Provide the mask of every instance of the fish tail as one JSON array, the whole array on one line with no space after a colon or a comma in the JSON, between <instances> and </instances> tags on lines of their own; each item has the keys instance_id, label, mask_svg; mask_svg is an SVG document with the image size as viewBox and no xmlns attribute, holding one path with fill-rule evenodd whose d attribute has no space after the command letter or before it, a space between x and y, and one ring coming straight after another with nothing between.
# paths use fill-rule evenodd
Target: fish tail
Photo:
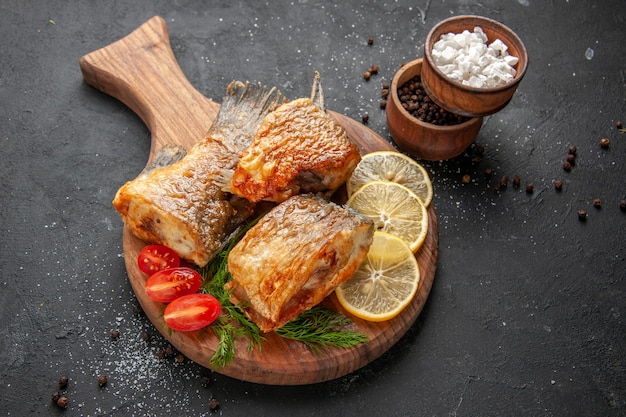
<instances>
[{"instance_id":1,"label":"fish tail","mask_svg":"<svg viewBox=\"0 0 626 417\"><path fill-rule=\"evenodd\" d=\"M321 81L320 73L317 71L315 71L314 76L311 92L311 96L310 98L313 103L322 110L326 113L326 105L323 91Z\"/></svg>"},{"instance_id":2,"label":"fish tail","mask_svg":"<svg viewBox=\"0 0 626 417\"><path fill-rule=\"evenodd\" d=\"M249 82L232 81L228 86L221 106L217 117L210 129L209 133L225 129L230 129L238 130L249 133L254 133L258 125L265 116L285 101L280 92L275 87L269 88L260 84L253 84Z\"/></svg>"}]
</instances>

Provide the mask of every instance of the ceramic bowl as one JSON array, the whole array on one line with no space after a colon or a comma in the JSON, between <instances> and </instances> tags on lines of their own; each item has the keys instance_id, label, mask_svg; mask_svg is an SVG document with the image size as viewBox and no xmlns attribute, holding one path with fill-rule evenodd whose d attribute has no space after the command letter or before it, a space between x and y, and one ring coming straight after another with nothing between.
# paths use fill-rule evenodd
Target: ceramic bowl
<instances>
[{"instance_id":1,"label":"ceramic bowl","mask_svg":"<svg viewBox=\"0 0 626 417\"><path fill-rule=\"evenodd\" d=\"M423 59L420 58L404 65L393 77L386 106L387 122L391 136L397 145L406 152L418 158L428 160L443 160L452 158L461 154L475 139L482 125L483 117L475 117L461 123L453 125L437 125L422 121L408 112L402 105L398 93L398 88L416 75L420 75L423 67Z\"/></svg>"},{"instance_id":2,"label":"ceramic bowl","mask_svg":"<svg viewBox=\"0 0 626 417\"><path fill-rule=\"evenodd\" d=\"M453 17L442 21L429 32L424 45L424 61L422 69L422 78L428 95L440 106L453 113L470 117L486 116L494 113L502 109L508 104L525 74L528 63L528 56L524 45L520 39L511 29L496 21L485 17L464 15ZM508 48L509 54L517 57L519 62L515 65L516 73L514 79L502 86L490 88L479 88L467 86L458 81L451 79L435 66L432 55L433 45L440 39L441 35L449 33L461 33L465 30L472 32L476 26L482 27L483 32L487 35L489 44L499 38Z\"/></svg>"}]
</instances>

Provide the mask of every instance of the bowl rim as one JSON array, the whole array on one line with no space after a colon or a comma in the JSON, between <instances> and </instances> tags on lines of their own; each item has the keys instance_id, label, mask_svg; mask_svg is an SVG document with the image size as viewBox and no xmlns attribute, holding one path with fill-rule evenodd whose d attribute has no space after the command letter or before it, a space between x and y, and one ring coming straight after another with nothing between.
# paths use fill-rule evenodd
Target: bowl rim
<instances>
[{"instance_id":1,"label":"bowl rim","mask_svg":"<svg viewBox=\"0 0 626 417\"><path fill-rule=\"evenodd\" d=\"M505 91L519 83L524 76L528 66L528 56L526 48L521 39L512 29L500 22L494 19L477 15L457 15L443 20L437 24L429 31L424 44L424 58L428 63L432 70L452 84L469 92L480 93L495 93ZM517 70L514 79L505 84L497 87L482 88L465 85L458 81L450 78L439 69L435 64L432 57L432 47L437 40L433 39L435 32L444 25L452 22L464 20L469 19L487 22L496 27L518 43L520 51L523 55L523 67Z\"/></svg>"},{"instance_id":2,"label":"bowl rim","mask_svg":"<svg viewBox=\"0 0 626 417\"><path fill-rule=\"evenodd\" d=\"M423 121L409 113L402 105L397 92L398 88L399 80L408 70L418 65L422 66L423 58L419 58L404 64L394 75L391 82L389 94L391 94L391 98L394 103L402 115L410 121L427 128L439 130L443 132L455 131L477 122L477 119L484 119L480 116L469 117L465 122L452 125L438 125ZM421 68L420 70L420 78L421 76Z\"/></svg>"}]
</instances>

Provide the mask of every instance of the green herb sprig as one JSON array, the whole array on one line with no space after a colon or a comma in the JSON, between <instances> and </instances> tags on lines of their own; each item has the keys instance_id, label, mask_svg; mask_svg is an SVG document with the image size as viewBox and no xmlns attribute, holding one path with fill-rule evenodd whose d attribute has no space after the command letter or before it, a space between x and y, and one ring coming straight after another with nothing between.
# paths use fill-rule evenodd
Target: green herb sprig
<instances>
[{"instance_id":1,"label":"green herb sprig","mask_svg":"<svg viewBox=\"0 0 626 417\"><path fill-rule=\"evenodd\" d=\"M349 328L352 323L351 320L342 314L318 305L309 310L304 312L294 319L275 331L278 335L284 338L300 341L304 343L312 350L316 352L320 352L322 348L334 347L349 348L369 341L366 335Z\"/></svg>"}]
</instances>

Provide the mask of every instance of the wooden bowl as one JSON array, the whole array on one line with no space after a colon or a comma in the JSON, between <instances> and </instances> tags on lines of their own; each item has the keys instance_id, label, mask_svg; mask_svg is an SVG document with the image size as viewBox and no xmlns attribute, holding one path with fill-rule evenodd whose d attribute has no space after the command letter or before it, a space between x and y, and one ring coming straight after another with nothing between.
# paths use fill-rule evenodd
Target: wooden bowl
<instances>
[{"instance_id":1,"label":"wooden bowl","mask_svg":"<svg viewBox=\"0 0 626 417\"><path fill-rule=\"evenodd\" d=\"M431 30L426 39L424 47L424 62L422 70L422 78L428 95L440 106L453 113L470 117L484 116L492 114L504 108L509 102L526 72L528 61L527 53L524 45L518 36L510 29L497 21L482 16L465 16L453 17L442 21ZM488 38L488 44L498 39L507 45L509 54L518 57L518 62L515 66L516 74L513 80L503 86L491 88L479 88L467 86L448 77L435 66L432 54L433 47L443 34L452 33L461 33L465 30L472 32L476 26L480 26Z\"/></svg>"},{"instance_id":2,"label":"wooden bowl","mask_svg":"<svg viewBox=\"0 0 626 417\"><path fill-rule=\"evenodd\" d=\"M420 58L404 65L394 76L390 88L388 101L386 107L387 122L391 136L396 143L401 149L418 158L428 160L443 160L452 158L462 153L475 139L482 125L483 117L474 117L460 124L443 126L425 122L412 115L402 106L397 90L407 81L421 74L423 58Z\"/></svg>"}]
</instances>

